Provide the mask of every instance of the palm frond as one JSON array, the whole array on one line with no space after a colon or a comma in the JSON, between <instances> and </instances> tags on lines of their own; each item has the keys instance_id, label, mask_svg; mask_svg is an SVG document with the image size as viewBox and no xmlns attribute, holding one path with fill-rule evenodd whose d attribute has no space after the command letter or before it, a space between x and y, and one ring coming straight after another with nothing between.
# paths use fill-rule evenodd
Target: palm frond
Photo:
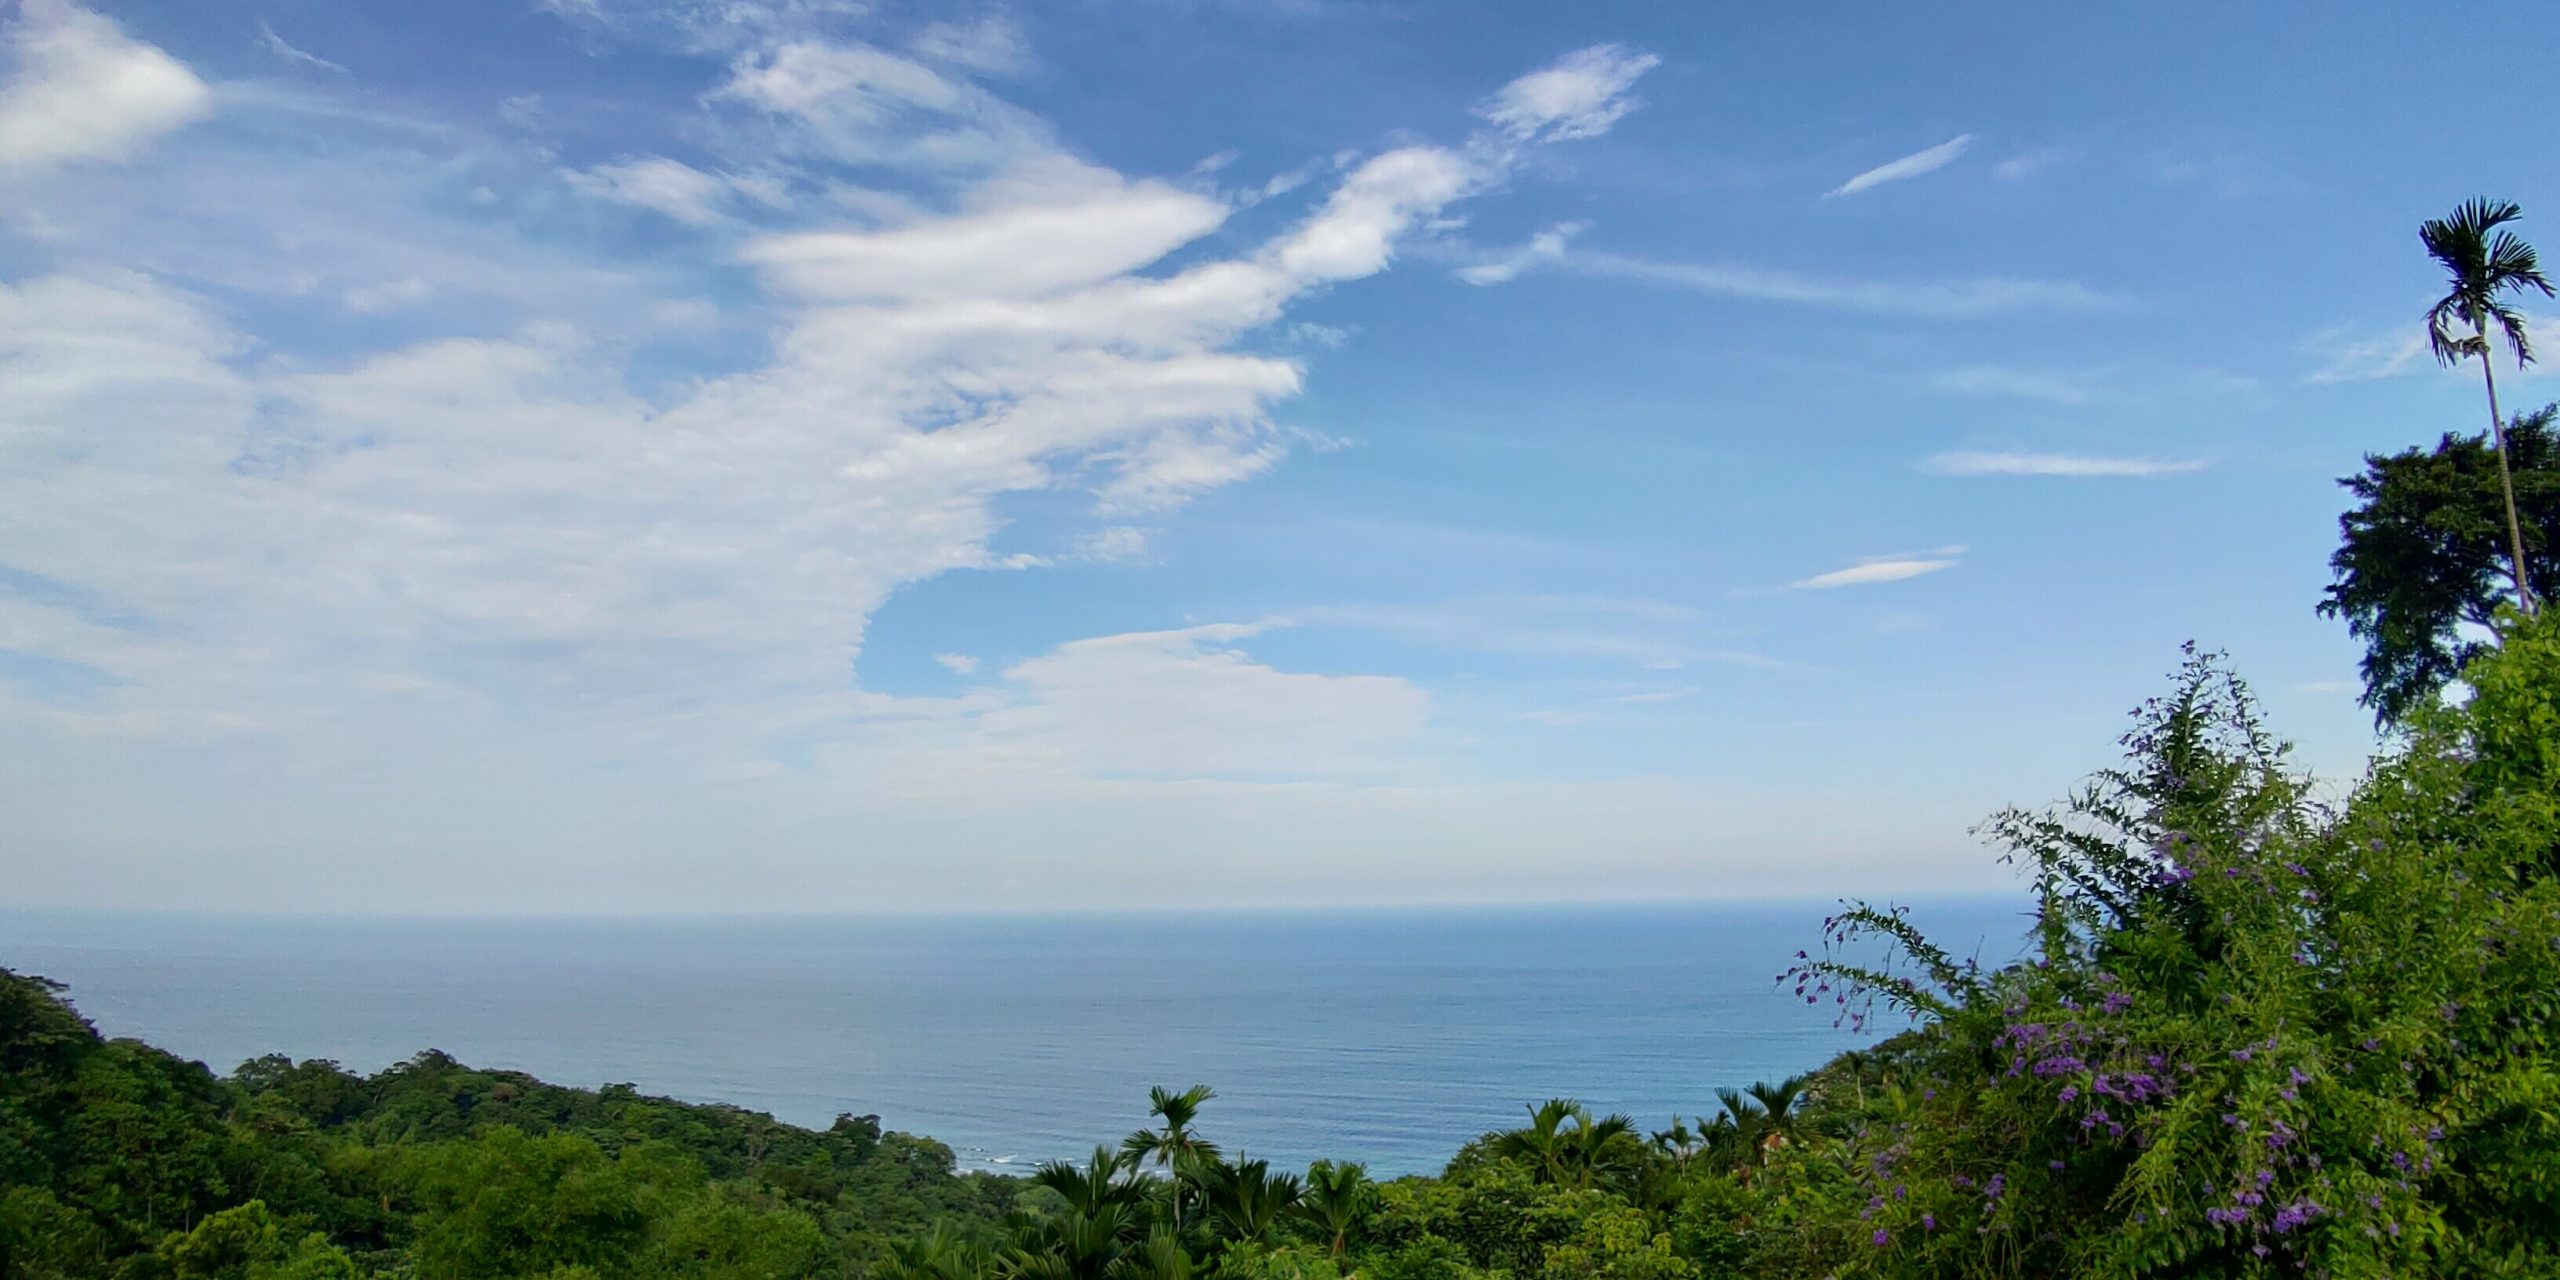
<instances>
[{"instance_id":1,"label":"palm frond","mask_svg":"<svg viewBox=\"0 0 2560 1280\"><path fill-rule=\"evenodd\" d=\"M2506 340L2516 357L2519 367L2530 364L2534 358L2526 329L2525 316L2511 308L2500 305L2492 307L2490 314L2496 321Z\"/></svg>"}]
</instances>

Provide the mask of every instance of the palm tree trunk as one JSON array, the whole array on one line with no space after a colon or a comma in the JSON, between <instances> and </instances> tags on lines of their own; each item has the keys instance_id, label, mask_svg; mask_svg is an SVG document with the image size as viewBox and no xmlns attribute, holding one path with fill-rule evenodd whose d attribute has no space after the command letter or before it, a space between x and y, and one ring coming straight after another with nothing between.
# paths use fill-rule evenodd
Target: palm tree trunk
<instances>
[{"instance_id":1,"label":"palm tree trunk","mask_svg":"<svg viewBox=\"0 0 2560 1280\"><path fill-rule=\"evenodd\" d=\"M2535 615L2536 603L2526 576L2524 548L2512 481L2504 430L2504 422L2498 406L2490 348L2484 322L2475 322L2483 364L2484 379L2501 477L2507 527L2510 538L2510 562L2520 608L2527 617Z\"/></svg>"}]
</instances>

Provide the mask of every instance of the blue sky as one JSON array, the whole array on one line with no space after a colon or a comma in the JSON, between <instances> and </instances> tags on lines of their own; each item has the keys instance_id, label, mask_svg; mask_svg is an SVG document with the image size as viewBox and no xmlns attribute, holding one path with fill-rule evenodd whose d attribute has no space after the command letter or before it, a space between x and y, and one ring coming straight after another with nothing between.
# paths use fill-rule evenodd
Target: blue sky
<instances>
[{"instance_id":1,"label":"blue sky","mask_svg":"<svg viewBox=\"0 0 2560 1280\"><path fill-rule=\"evenodd\" d=\"M2550 115L2544 10L2488 5L2457 26L2396 5L1973 5L1965 11L1155 0L973 7L765 0L462 0L440 5L14 0L0 71L0 795L11 820L0 902L59 905L476 911L820 910L1352 904L1938 892L2007 882L1967 829L1997 805L2047 801L2094 767L2190 638L2231 651L2309 767L2346 778L2374 746L2343 629L2314 616L2345 475L2361 453L2479 428L2475 384L2424 357L2417 320L2435 284L2413 228L2475 193L2560 217L2552 172L2500 132ZM2433 79L2456 64L2501 103L2476 119Z\"/></svg>"}]
</instances>

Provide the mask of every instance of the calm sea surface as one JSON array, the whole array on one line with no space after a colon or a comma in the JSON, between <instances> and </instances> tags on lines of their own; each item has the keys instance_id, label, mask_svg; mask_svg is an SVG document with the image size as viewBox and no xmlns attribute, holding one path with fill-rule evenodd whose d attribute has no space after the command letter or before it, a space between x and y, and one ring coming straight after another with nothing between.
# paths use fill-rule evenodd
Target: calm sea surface
<instances>
[{"instance_id":1,"label":"calm sea surface","mask_svg":"<svg viewBox=\"0 0 2560 1280\"><path fill-rule=\"evenodd\" d=\"M1521 1121L1525 1104L1563 1094L1652 1126L1712 1108L1712 1088L1803 1071L1862 1041L1772 982L1798 948L1814 946L1829 903L1666 907L1050 917L402 921L0 911L0 965L68 982L78 1006L107 1034L138 1037L224 1070L263 1052L329 1058L368 1072L432 1046L477 1066L520 1069L563 1084L634 1083L647 1092L743 1105L808 1125L851 1111L950 1143L965 1167L1019 1169L1046 1158L1078 1155L1139 1125L1149 1084L1213 1084L1205 1131L1230 1148L1295 1166L1318 1157L1362 1158L1383 1175L1435 1170L1470 1136ZM2023 927L2015 901L1923 902L1913 916L1953 950L2007 959Z\"/></svg>"}]
</instances>

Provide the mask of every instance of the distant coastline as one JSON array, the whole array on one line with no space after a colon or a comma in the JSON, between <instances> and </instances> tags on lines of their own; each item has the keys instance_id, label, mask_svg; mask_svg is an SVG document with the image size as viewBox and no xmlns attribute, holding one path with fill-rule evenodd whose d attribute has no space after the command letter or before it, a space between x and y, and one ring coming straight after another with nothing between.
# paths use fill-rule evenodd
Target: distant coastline
<instances>
[{"instance_id":1,"label":"distant coastline","mask_svg":"<svg viewBox=\"0 0 2560 1280\"><path fill-rule=\"evenodd\" d=\"M1560 1088L1654 1123L1710 1105L1715 1084L1803 1072L1874 1036L1854 1036L1781 992L1772 979L1793 953L1816 940L1830 903L1800 901L1134 915L482 919L282 917L0 909L0 965L62 979L106 1034L137 1036L224 1072L263 1052L326 1058L372 1072L434 1047L469 1063L583 1087L630 1080L646 1093L758 1109L806 1126L848 1110L947 1143L962 1168L1016 1173L1044 1159L1077 1157L1126 1120L1130 1099L1164 1077L1220 1081L1222 1125L1245 1148L1280 1161L1358 1152L1383 1174L1435 1171L1456 1147ZM1950 934L2013 943L2022 933L2015 900L1967 897L1918 905Z\"/></svg>"}]
</instances>

